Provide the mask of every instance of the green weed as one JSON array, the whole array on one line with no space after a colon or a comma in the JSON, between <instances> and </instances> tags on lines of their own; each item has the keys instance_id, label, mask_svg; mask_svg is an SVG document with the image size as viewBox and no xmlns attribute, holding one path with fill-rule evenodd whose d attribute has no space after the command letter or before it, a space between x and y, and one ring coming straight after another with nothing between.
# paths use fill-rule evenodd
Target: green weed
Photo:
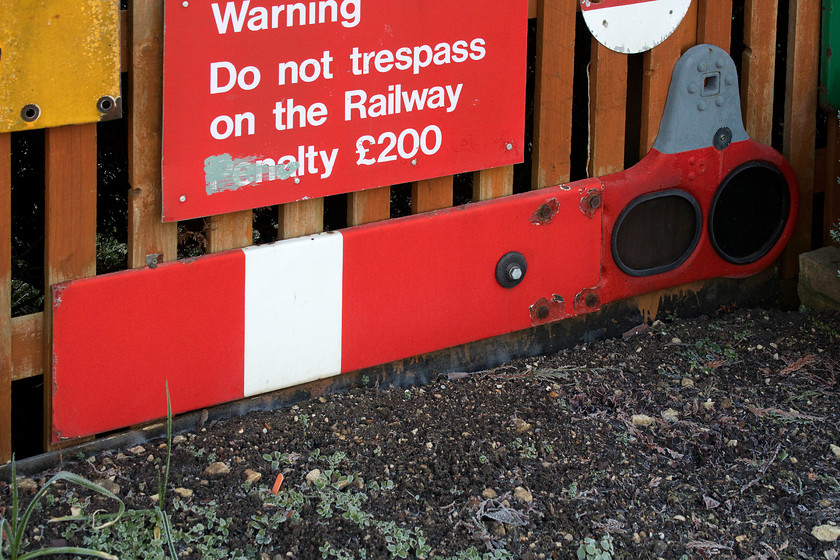
<instances>
[{"instance_id":1,"label":"green weed","mask_svg":"<svg viewBox=\"0 0 840 560\"><path fill-rule=\"evenodd\" d=\"M11 560L25 560L50 554L75 554L115 560L117 558L105 552L88 548L74 547L57 547L45 548L30 552L24 552L24 543L23 536L27 525L33 512L40 506L39 502L53 485L61 481L67 481L89 489L118 502L120 511L110 520L100 525L96 525L95 513L91 518L95 530L103 529L115 523L125 513L125 506L122 500L114 494L101 486L75 474L63 471L50 478L36 494L21 515L20 511L19 494L15 461L13 456L12 463L12 475L11 486L12 498L11 513L9 517L0 518L0 560L7 554ZM78 519L74 517L59 518L57 522ZM2 540L5 535L8 544L4 547Z\"/></svg>"},{"instance_id":2,"label":"green weed","mask_svg":"<svg viewBox=\"0 0 840 560\"><path fill-rule=\"evenodd\" d=\"M583 543L577 548L577 560L611 560L614 553L613 540L611 535L607 534L602 537L599 542L594 539L589 537L585 538Z\"/></svg>"}]
</instances>

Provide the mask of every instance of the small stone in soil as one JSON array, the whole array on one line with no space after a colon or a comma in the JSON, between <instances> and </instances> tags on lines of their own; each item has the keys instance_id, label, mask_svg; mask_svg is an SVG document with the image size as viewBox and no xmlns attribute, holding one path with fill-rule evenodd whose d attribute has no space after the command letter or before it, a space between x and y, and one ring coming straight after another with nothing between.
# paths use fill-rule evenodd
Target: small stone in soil
<instances>
[{"instance_id":1,"label":"small stone in soil","mask_svg":"<svg viewBox=\"0 0 840 560\"><path fill-rule=\"evenodd\" d=\"M840 536L840 527L833 525L821 525L813 527L811 534L821 542L835 542Z\"/></svg>"},{"instance_id":2,"label":"small stone in soil","mask_svg":"<svg viewBox=\"0 0 840 560\"><path fill-rule=\"evenodd\" d=\"M230 469L225 463L221 462L215 462L207 467L204 471L204 474L210 477L219 476L225 475L230 473Z\"/></svg>"},{"instance_id":3,"label":"small stone in soil","mask_svg":"<svg viewBox=\"0 0 840 560\"><path fill-rule=\"evenodd\" d=\"M30 478L18 478L18 489L29 492L36 492L38 489L38 485L36 481Z\"/></svg>"},{"instance_id":4,"label":"small stone in soil","mask_svg":"<svg viewBox=\"0 0 840 560\"><path fill-rule=\"evenodd\" d=\"M666 421L671 423L679 421L679 414L675 409L669 408L661 412L662 418Z\"/></svg>"},{"instance_id":5,"label":"small stone in soil","mask_svg":"<svg viewBox=\"0 0 840 560\"><path fill-rule=\"evenodd\" d=\"M525 421L519 418L513 418L513 422L517 433L522 433L527 432L532 430L532 425Z\"/></svg>"},{"instance_id":6,"label":"small stone in soil","mask_svg":"<svg viewBox=\"0 0 840 560\"><path fill-rule=\"evenodd\" d=\"M174 444L179 444L185 442L187 438L183 435L180 434L173 437L172 442Z\"/></svg>"},{"instance_id":7,"label":"small stone in soil","mask_svg":"<svg viewBox=\"0 0 840 560\"><path fill-rule=\"evenodd\" d=\"M515 488L513 493L515 498L523 502L532 502L533 498L532 494L525 488L520 486Z\"/></svg>"},{"instance_id":8,"label":"small stone in soil","mask_svg":"<svg viewBox=\"0 0 840 560\"><path fill-rule=\"evenodd\" d=\"M188 498L192 497L193 493L194 492L190 489L180 487L174 489L174 492L183 498Z\"/></svg>"},{"instance_id":9,"label":"small stone in soil","mask_svg":"<svg viewBox=\"0 0 840 560\"><path fill-rule=\"evenodd\" d=\"M636 426L643 426L641 427L649 426L654 423L654 419L648 415L642 414L636 414L632 416L632 423Z\"/></svg>"},{"instance_id":10,"label":"small stone in soil","mask_svg":"<svg viewBox=\"0 0 840 560\"><path fill-rule=\"evenodd\" d=\"M834 455L835 457L840 458L840 446L839 446L832 444L830 446L831 451Z\"/></svg>"},{"instance_id":11,"label":"small stone in soil","mask_svg":"<svg viewBox=\"0 0 840 560\"><path fill-rule=\"evenodd\" d=\"M119 494L121 489L120 485L108 479L97 479L95 483L114 494Z\"/></svg>"},{"instance_id":12,"label":"small stone in soil","mask_svg":"<svg viewBox=\"0 0 840 560\"><path fill-rule=\"evenodd\" d=\"M246 477L246 482L251 483L255 483L259 481L262 477L261 473L255 471L251 469L245 469L244 473Z\"/></svg>"},{"instance_id":13,"label":"small stone in soil","mask_svg":"<svg viewBox=\"0 0 840 560\"><path fill-rule=\"evenodd\" d=\"M481 494L483 498L488 499L493 499L497 497L497 493L494 489L490 488L486 488Z\"/></svg>"},{"instance_id":14,"label":"small stone in soil","mask_svg":"<svg viewBox=\"0 0 840 560\"><path fill-rule=\"evenodd\" d=\"M308 484L314 484L315 481L319 479L321 475L321 471L318 469L313 469L306 475L305 479Z\"/></svg>"},{"instance_id":15,"label":"small stone in soil","mask_svg":"<svg viewBox=\"0 0 840 560\"><path fill-rule=\"evenodd\" d=\"M145 453L145 448L139 445L134 447L133 447L128 450L131 453L135 455L140 455Z\"/></svg>"}]
</instances>

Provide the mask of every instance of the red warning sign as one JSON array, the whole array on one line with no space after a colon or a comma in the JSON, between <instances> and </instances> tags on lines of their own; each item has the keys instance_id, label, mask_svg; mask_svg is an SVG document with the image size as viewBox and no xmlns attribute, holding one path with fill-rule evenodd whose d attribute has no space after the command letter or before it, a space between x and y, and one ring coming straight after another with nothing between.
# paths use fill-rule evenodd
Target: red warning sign
<instances>
[{"instance_id":1,"label":"red warning sign","mask_svg":"<svg viewBox=\"0 0 840 560\"><path fill-rule=\"evenodd\" d=\"M173 221L335 194L514 163L523 160L525 87L527 0L507 0L489 3L482 0L321 0L286 4L262 0L166 2L165 19L163 158L163 220Z\"/></svg>"}]
</instances>

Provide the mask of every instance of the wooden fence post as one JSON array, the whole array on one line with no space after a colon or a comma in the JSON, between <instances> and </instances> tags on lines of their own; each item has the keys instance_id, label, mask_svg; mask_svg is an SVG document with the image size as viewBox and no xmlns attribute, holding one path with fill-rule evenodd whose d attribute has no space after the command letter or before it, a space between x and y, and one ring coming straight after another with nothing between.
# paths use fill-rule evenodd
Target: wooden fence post
<instances>
[{"instance_id":1,"label":"wooden fence post","mask_svg":"<svg viewBox=\"0 0 840 560\"><path fill-rule=\"evenodd\" d=\"M730 52L731 36L732 0L699 0L697 39L698 43L714 44L727 52Z\"/></svg>"},{"instance_id":2,"label":"wooden fence post","mask_svg":"<svg viewBox=\"0 0 840 560\"><path fill-rule=\"evenodd\" d=\"M8 462L12 456L11 433L11 394L12 372L11 337L11 133L0 133L0 465Z\"/></svg>"},{"instance_id":3,"label":"wooden fence post","mask_svg":"<svg viewBox=\"0 0 840 560\"><path fill-rule=\"evenodd\" d=\"M348 193L347 200L347 225L352 226L365 224L390 218L390 197L391 191L389 186Z\"/></svg>"},{"instance_id":4,"label":"wooden fence post","mask_svg":"<svg viewBox=\"0 0 840 560\"><path fill-rule=\"evenodd\" d=\"M323 232L324 208L324 198L318 198L283 204L279 206L278 223L278 239L286 239Z\"/></svg>"},{"instance_id":5,"label":"wooden fence post","mask_svg":"<svg viewBox=\"0 0 840 560\"><path fill-rule=\"evenodd\" d=\"M421 213L444 208L451 207L453 203L453 176L442 177L418 181L412 183L411 196L411 210L412 214Z\"/></svg>"},{"instance_id":6,"label":"wooden fence post","mask_svg":"<svg viewBox=\"0 0 840 560\"><path fill-rule=\"evenodd\" d=\"M51 441L52 431L52 342L51 315L52 309L51 286L59 282L96 275L96 214L97 166L96 123L46 129L45 147L46 160L45 177L45 296L43 320L44 336L44 428L45 448L50 450L54 447Z\"/></svg>"},{"instance_id":7,"label":"wooden fence post","mask_svg":"<svg viewBox=\"0 0 840 560\"><path fill-rule=\"evenodd\" d=\"M532 171L532 188L540 188L568 182L570 178L570 164L576 12L578 3L562 0L538 0L537 5L537 22L535 84Z\"/></svg>"},{"instance_id":8,"label":"wooden fence post","mask_svg":"<svg viewBox=\"0 0 840 560\"><path fill-rule=\"evenodd\" d=\"M128 217L128 263L131 269L146 266L146 255L162 253L164 260L174 260L177 256L177 223L162 223L161 180L161 171L163 68L163 0L135 0L131 6L131 67L129 73L129 179L130 183Z\"/></svg>"},{"instance_id":9,"label":"wooden fence post","mask_svg":"<svg viewBox=\"0 0 840 560\"><path fill-rule=\"evenodd\" d=\"M776 33L778 9L778 0L746 0L744 18L744 41L745 47L742 58L741 100L745 127L750 137L758 142L770 144L772 139L772 128L776 50Z\"/></svg>"},{"instance_id":10,"label":"wooden fence post","mask_svg":"<svg viewBox=\"0 0 840 560\"><path fill-rule=\"evenodd\" d=\"M253 214L252 209L227 214L211 216L207 219L206 237L207 241L207 252L212 253L245 247L252 244Z\"/></svg>"},{"instance_id":11,"label":"wooden fence post","mask_svg":"<svg viewBox=\"0 0 840 560\"><path fill-rule=\"evenodd\" d=\"M613 51L600 44L596 39L592 38L592 52L590 72L590 137L589 141L590 155L588 170L589 176L596 177L623 170L624 166L625 122L627 87L627 56Z\"/></svg>"},{"instance_id":12,"label":"wooden fence post","mask_svg":"<svg viewBox=\"0 0 840 560\"><path fill-rule=\"evenodd\" d=\"M643 157L650 151L657 137L663 114L669 88L671 75L674 65L683 52L682 35L678 28L668 39L643 54L643 68L641 106L640 151L639 156Z\"/></svg>"},{"instance_id":13,"label":"wooden fence post","mask_svg":"<svg viewBox=\"0 0 840 560\"><path fill-rule=\"evenodd\" d=\"M783 296L789 307L796 301L795 286L798 271L798 254L811 250L811 235L813 204L816 120L818 89L820 23L821 5L815 0L790 0L789 15L784 120L783 153L796 173L800 191L799 214L796 228L782 257Z\"/></svg>"},{"instance_id":14,"label":"wooden fence post","mask_svg":"<svg viewBox=\"0 0 840 560\"><path fill-rule=\"evenodd\" d=\"M473 201L487 200L509 195L513 193L513 165L499 167L478 171L474 173L473 182Z\"/></svg>"},{"instance_id":15,"label":"wooden fence post","mask_svg":"<svg viewBox=\"0 0 840 560\"><path fill-rule=\"evenodd\" d=\"M639 156L643 157L650 151L657 137L670 85L673 69L680 56L696 42L697 5L693 2L678 29L666 40L652 49L643 53L643 65Z\"/></svg>"}]
</instances>

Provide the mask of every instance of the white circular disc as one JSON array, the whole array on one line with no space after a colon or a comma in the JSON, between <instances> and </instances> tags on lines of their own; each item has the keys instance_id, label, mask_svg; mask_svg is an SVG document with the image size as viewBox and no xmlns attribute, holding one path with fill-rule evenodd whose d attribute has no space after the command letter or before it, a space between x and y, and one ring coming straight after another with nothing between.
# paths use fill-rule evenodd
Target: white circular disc
<instances>
[{"instance_id":1,"label":"white circular disc","mask_svg":"<svg viewBox=\"0 0 840 560\"><path fill-rule=\"evenodd\" d=\"M632 54L646 51L661 43L670 36L679 25L687 12L691 0L580 0L582 14L587 25L594 37L607 48L621 53Z\"/></svg>"}]
</instances>

